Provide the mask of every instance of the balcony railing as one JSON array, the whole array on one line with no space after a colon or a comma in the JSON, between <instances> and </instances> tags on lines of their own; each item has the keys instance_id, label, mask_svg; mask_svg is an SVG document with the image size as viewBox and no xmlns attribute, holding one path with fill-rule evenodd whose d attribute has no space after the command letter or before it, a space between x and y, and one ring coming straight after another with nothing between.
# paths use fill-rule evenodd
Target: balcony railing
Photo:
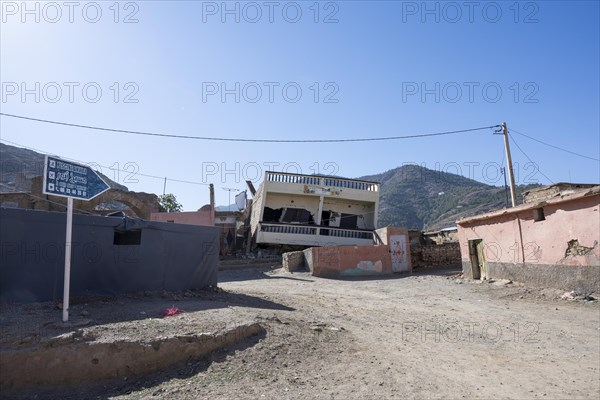
<instances>
[{"instance_id":1,"label":"balcony railing","mask_svg":"<svg viewBox=\"0 0 600 400\"><path fill-rule=\"evenodd\" d=\"M361 239L373 239L373 232L371 231L354 230L350 230L334 228L320 228L320 235L323 236L339 237Z\"/></svg>"},{"instance_id":2,"label":"balcony railing","mask_svg":"<svg viewBox=\"0 0 600 400\"><path fill-rule=\"evenodd\" d=\"M313 235L355 239L368 240L373 240L373 231L369 230L347 229L328 227L310 226L304 225L286 224L268 223L260 222L260 230L263 232L285 234Z\"/></svg>"},{"instance_id":3,"label":"balcony railing","mask_svg":"<svg viewBox=\"0 0 600 400\"><path fill-rule=\"evenodd\" d=\"M294 225L288 225L284 224L280 225L272 224L267 224L261 223L261 230L264 232L274 233L289 234L316 235L317 231L317 227L313 227Z\"/></svg>"},{"instance_id":4,"label":"balcony railing","mask_svg":"<svg viewBox=\"0 0 600 400\"><path fill-rule=\"evenodd\" d=\"M304 175L276 172L267 172L266 180L270 182L275 182L306 185L319 185L327 187L335 187L369 191L378 192L379 185L375 183L363 181L340 178L321 177L317 176Z\"/></svg>"}]
</instances>

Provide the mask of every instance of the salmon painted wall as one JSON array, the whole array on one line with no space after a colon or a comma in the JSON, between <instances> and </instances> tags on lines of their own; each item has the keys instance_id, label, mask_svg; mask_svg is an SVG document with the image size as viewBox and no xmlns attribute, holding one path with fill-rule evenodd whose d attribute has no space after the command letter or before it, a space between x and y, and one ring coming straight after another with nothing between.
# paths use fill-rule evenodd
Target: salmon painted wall
<instances>
[{"instance_id":1,"label":"salmon painted wall","mask_svg":"<svg viewBox=\"0 0 600 400\"><path fill-rule=\"evenodd\" d=\"M165 212L161 213L151 213L151 221L167 222L172 221L179 224L197 225L206 226L214 226L214 222L213 215L211 211L196 211L192 212L183 212L169 213Z\"/></svg>"},{"instance_id":2,"label":"salmon painted wall","mask_svg":"<svg viewBox=\"0 0 600 400\"><path fill-rule=\"evenodd\" d=\"M461 257L464 262L469 262L468 240L483 239L485 260L489 262L512 263L522 263L584 265L599 265L600 255L600 196L596 195L556 204L543 205L545 220L535 222L532 209L524 210L517 213L497 216L484 220L462 223L458 225L458 232L461 249ZM571 240L578 240L580 246L594 249L586 255L564 256Z\"/></svg>"},{"instance_id":3,"label":"salmon painted wall","mask_svg":"<svg viewBox=\"0 0 600 400\"><path fill-rule=\"evenodd\" d=\"M315 247L308 249L312 254L312 266L311 271L314 276L336 278L334 277L392 274L392 262L390 254L389 246L383 245L377 246L341 246Z\"/></svg>"}]
</instances>

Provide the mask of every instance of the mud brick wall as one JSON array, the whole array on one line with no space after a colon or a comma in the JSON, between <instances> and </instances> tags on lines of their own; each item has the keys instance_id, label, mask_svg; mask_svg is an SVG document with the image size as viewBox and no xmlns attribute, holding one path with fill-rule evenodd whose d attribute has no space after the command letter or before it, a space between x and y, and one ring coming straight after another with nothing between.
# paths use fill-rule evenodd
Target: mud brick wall
<instances>
[{"instance_id":1,"label":"mud brick wall","mask_svg":"<svg viewBox=\"0 0 600 400\"><path fill-rule=\"evenodd\" d=\"M431 268L455 266L461 266L461 256L459 242L454 243L448 243L437 245L415 245L411 246L411 253L413 269L426 268Z\"/></svg>"}]
</instances>

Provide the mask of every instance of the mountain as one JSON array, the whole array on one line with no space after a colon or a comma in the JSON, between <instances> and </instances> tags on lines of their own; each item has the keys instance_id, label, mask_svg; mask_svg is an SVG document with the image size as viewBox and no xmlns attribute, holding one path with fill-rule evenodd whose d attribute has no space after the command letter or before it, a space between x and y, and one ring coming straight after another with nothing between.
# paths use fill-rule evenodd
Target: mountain
<instances>
[{"instance_id":1,"label":"mountain","mask_svg":"<svg viewBox=\"0 0 600 400\"><path fill-rule=\"evenodd\" d=\"M378 225L383 226L391 225L428 230L435 230L455 225L457 219L504 208L506 201L504 188L485 184L459 175L432 170L416 165L406 165L375 175L364 176L358 179L380 182L381 186ZM31 178L43 174L44 155L37 152L0 143L0 192L27 191L31 185ZM517 189L517 201L521 201L523 192L539 185L519 185ZM111 187L123 190L129 189L100 174ZM24 173L25 179L18 179L19 172Z\"/></svg>"},{"instance_id":2,"label":"mountain","mask_svg":"<svg viewBox=\"0 0 600 400\"><path fill-rule=\"evenodd\" d=\"M401 226L423 230L435 230L447 227L454 226L457 219L504 208L506 203L505 188L485 184L459 175L438 171L431 170L417 165L406 165L380 174L365 176L358 179L381 182L378 226ZM517 190L517 201L522 203L522 192L540 185L518 185Z\"/></svg>"},{"instance_id":3,"label":"mountain","mask_svg":"<svg viewBox=\"0 0 600 400\"><path fill-rule=\"evenodd\" d=\"M31 187L31 178L43 175L45 155L28 149L7 145L0 143L0 192L28 191ZM101 173L99 175L103 178L110 187L126 191L128 191L128 188L113 181ZM19 173L23 173L23 179L19 178Z\"/></svg>"}]
</instances>

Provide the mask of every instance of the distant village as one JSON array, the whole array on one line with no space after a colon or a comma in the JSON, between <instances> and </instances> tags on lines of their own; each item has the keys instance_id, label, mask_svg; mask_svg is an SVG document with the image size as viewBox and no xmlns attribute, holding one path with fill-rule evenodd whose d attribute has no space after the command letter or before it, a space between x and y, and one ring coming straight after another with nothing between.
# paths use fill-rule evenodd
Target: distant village
<instances>
[{"instance_id":1,"label":"distant village","mask_svg":"<svg viewBox=\"0 0 600 400\"><path fill-rule=\"evenodd\" d=\"M90 201L75 201L74 230L81 243L93 243L94 249L86 249L84 244L73 252L74 262L89 275L98 270L119 274L124 265L142 264L147 271L165 269L165 254L185 255L176 263L169 262L169 273L182 278L170 283L148 280L147 285L137 282L116 287L106 286L110 279L97 281L82 279L73 281L73 294L114 293L149 290L179 290L216 285L219 267L252 265L278 260L286 271L309 271L315 276L330 278L405 273L424 268L460 267L465 278L477 280L508 280L541 286L592 291L600 284L600 250L598 232L599 185L559 183L525 192L521 205L457 220L455 225L441 230L424 232L406 227L378 227L380 183L344 178L267 171L258 189L249 181L247 190L235 196L235 206L215 207L213 185L209 187L210 203L193 212L160 212L157 195L111 189ZM57 259L22 257L41 243L50 242L64 230L64 217L57 213L65 212L65 198L43 194L43 176L33 178L27 190L0 194L3 229L3 268L10 271L2 281L2 299L6 301L49 300L56 297L60 289L48 275ZM36 284L28 288L26 299L19 274L24 263L36 273ZM104 255L115 253L116 257L89 258L91 253ZM201 265L203 273L194 273ZM106 217L91 216L92 212Z\"/></svg>"}]
</instances>

